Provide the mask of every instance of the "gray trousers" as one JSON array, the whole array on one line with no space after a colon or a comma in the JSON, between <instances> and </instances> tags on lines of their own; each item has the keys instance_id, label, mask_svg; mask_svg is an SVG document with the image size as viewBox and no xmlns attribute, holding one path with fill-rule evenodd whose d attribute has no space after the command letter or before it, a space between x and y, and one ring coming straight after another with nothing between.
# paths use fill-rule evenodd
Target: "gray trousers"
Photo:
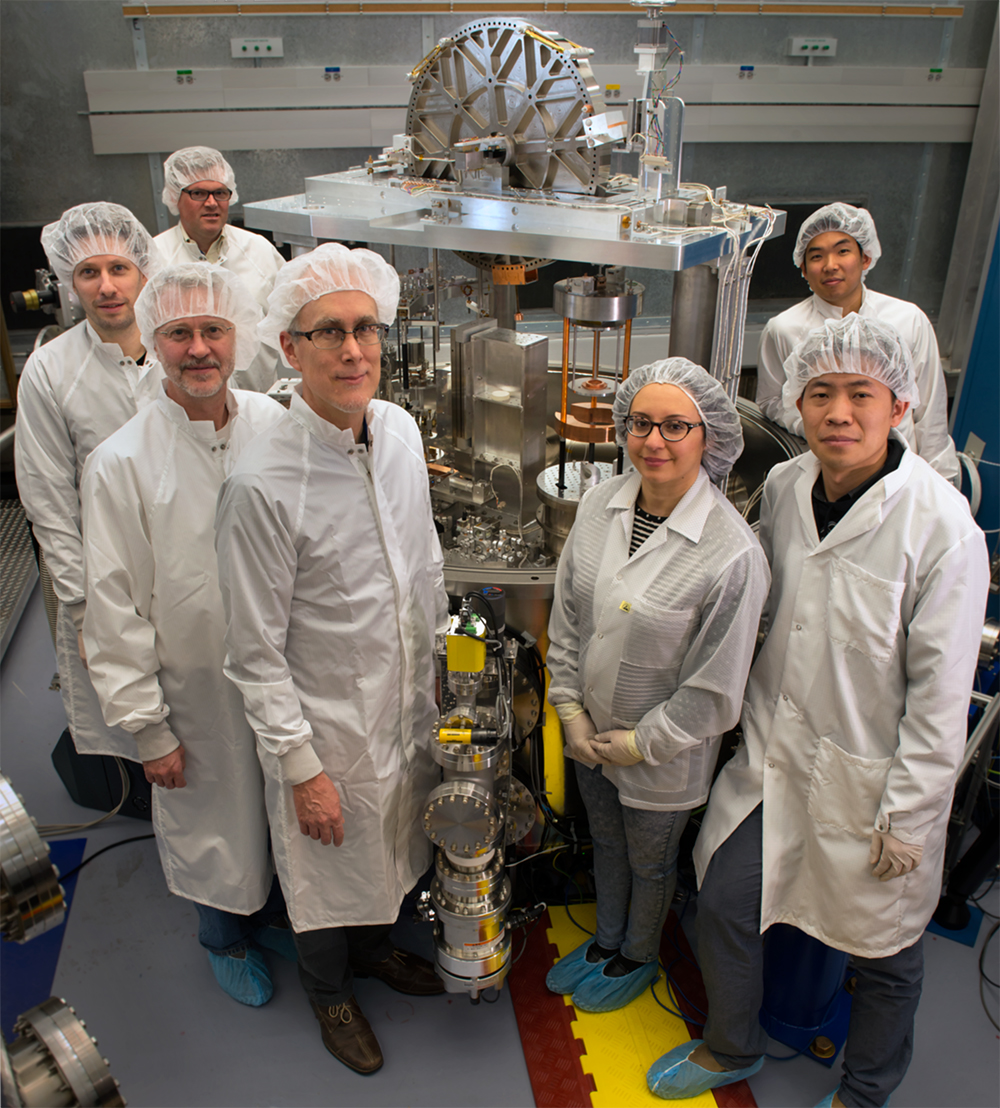
<instances>
[{"instance_id":1,"label":"gray trousers","mask_svg":"<svg viewBox=\"0 0 1000 1108\"><path fill-rule=\"evenodd\" d=\"M680 840L691 811L657 811L632 808L621 803L617 787L604 776L600 766L590 767L574 761L580 792L586 807L594 851L594 870L597 895L595 939L604 949L619 950L625 958L645 964L658 959L660 938L676 886L676 866Z\"/></svg>"},{"instance_id":2,"label":"gray trousers","mask_svg":"<svg viewBox=\"0 0 1000 1108\"><path fill-rule=\"evenodd\" d=\"M703 1038L718 1063L732 1069L750 1066L765 1052L768 1039L757 1018L763 999L763 937L760 933L762 876L762 809L759 805L712 856L697 902L698 955L710 1007ZM912 1056L914 1020L923 980L922 939L888 958L875 959L851 956L851 968L857 978L838 1094L848 1108L880 1108L903 1079Z\"/></svg>"},{"instance_id":3,"label":"gray trousers","mask_svg":"<svg viewBox=\"0 0 1000 1108\"><path fill-rule=\"evenodd\" d=\"M368 963L382 962L392 954L393 946L389 938L393 924L329 928L293 933L299 964L298 968L300 980L311 1000L322 1007L338 1006L351 998L354 990L351 958Z\"/></svg>"}]
</instances>

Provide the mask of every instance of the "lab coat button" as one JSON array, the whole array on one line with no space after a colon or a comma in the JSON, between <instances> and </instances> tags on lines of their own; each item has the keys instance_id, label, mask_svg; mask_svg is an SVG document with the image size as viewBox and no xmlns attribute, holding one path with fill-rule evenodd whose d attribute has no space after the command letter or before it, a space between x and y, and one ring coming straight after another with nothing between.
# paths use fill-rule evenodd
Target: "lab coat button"
<instances>
[{"instance_id":1,"label":"lab coat button","mask_svg":"<svg viewBox=\"0 0 1000 1108\"><path fill-rule=\"evenodd\" d=\"M775 768L774 763L768 763L768 768Z\"/></svg>"},{"instance_id":2,"label":"lab coat button","mask_svg":"<svg viewBox=\"0 0 1000 1108\"><path fill-rule=\"evenodd\" d=\"M597 637L598 639L602 639L604 638L603 634L598 634Z\"/></svg>"},{"instance_id":3,"label":"lab coat button","mask_svg":"<svg viewBox=\"0 0 1000 1108\"><path fill-rule=\"evenodd\" d=\"M787 702L789 700L788 696L783 694L782 699Z\"/></svg>"},{"instance_id":4,"label":"lab coat button","mask_svg":"<svg viewBox=\"0 0 1000 1108\"><path fill-rule=\"evenodd\" d=\"M800 624L796 624L796 630L800 631L802 630L802 626Z\"/></svg>"}]
</instances>

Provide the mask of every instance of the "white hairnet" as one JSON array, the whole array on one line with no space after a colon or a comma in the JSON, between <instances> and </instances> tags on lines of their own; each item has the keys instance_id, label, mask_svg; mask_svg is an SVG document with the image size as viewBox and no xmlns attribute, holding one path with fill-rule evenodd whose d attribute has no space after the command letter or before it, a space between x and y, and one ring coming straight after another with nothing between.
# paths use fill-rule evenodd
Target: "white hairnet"
<instances>
[{"instance_id":1,"label":"white hairnet","mask_svg":"<svg viewBox=\"0 0 1000 1108\"><path fill-rule=\"evenodd\" d=\"M834 231L846 233L856 240L862 253L872 259L866 273L873 269L881 255L881 248L873 219L868 211L842 202L836 202L820 208L807 218L800 228L793 254L794 265L801 269L807 248L812 239L823 233Z\"/></svg>"},{"instance_id":2,"label":"white hairnet","mask_svg":"<svg viewBox=\"0 0 1000 1108\"><path fill-rule=\"evenodd\" d=\"M178 215L178 198L182 190L202 181L218 181L232 191L231 204L239 200L232 168L220 152L212 148L201 146L194 146L175 151L164 161L164 187L162 193L162 200L172 214Z\"/></svg>"},{"instance_id":3,"label":"white hairnet","mask_svg":"<svg viewBox=\"0 0 1000 1108\"><path fill-rule=\"evenodd\" d=\"M43 227L41 241L50 265L58 280L68 287L72 287L73 272L80 263L91 257L106 255L121 257L135 264L148 279L159 269L159 260L152 238L136 217L125 207L110 202L95 202L78 205L65 211L59 220Z\"/></svg>"},{"instance_id":4,"label":"white hairnet","mask_svg":"<svg viewBox=\"0 0 1000 1108\"><path fill-rule=\"evenodd\" d=\"M612 405L618 446L627 446L625 422L635 396L645 386L654 383L671 384L683 390L693 401L704 424L705 446L701 462L712 480L717 483L728 473L743 449L743 437L740 417L734 404L726 394L720 383L701 367L683 357L671 357L633 370L619 388Z\"/></svg>"},{"instance_id":5,"label":"white hairnet","mask_svg":"<svg viewBox=\"0 0 1000 1108\"><path fill-rule=\"evenodd\" d=\"M330 293L344 291L362 291L375 301L378 321L388 325L394 321L399 298L400 284L398 274L378 253L362 248L351 250L339 243L324 243L312 251L294 258L280 269L273 288L268 298L268 312L259 329L261 341L280 351L279 333L288 329L302 308L310 302ZM282 362L289 365L282 351Z\"/></svg>"},{"instance_id":6,"label":"white hairnet","mask_svg":"<svg viewBox=\"0 0 1000 1108\"><path fill-rule=\"evenodd\" d=\"M251 293L236 275L218 265L201 262L189 262L166 267L146 284L136 301L135 312L143 343L147 350L154 350L155 331L175 320L200 316L214 316L235 325L235 373L247 370L259 350L257 327L262 315L261 309Z\"/></svg>"},{"instance_id":7,"label":"white hairnet","mask_svg":"<svg viewBox=\"0 0 1000 1108\"><path fill-rule=\"evenodd\" d=\"M839 320L827 319L822 327L812 331L794 348L784 363L785 376L782 397L785 408L793 409L810 379L828 374L841 373L868 377L886 385L898 399L914 405L920 402L912 360L906 344L891 326L852 313Z\"/></svg>"}]
</instances>

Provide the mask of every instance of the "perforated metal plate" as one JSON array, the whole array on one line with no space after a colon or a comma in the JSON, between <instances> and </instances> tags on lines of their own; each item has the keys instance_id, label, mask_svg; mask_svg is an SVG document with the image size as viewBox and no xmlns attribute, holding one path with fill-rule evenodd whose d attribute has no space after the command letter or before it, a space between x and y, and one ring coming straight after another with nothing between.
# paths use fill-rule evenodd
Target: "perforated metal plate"
<instances>
[{"instance_id":1,"label":"perforated metal plate","mask_svg":"<svg viewBox=\"0 0 1000 1108\"><path fill-rule=\"evenodd\" d=\"M5 652L29 596L38 576L31 540L29 526L21 503L16 500L0 500L0 658Z\"/></svg>"}]
</instances>

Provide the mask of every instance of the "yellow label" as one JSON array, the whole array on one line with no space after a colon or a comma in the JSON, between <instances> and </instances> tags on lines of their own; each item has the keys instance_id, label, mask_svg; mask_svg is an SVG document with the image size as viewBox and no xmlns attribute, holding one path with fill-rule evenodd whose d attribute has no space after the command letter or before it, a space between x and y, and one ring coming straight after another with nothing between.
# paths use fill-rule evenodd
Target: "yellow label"
<instances>
[{"instance_id":1,"label":"yellow label","mask_svg":"<svg viewBox=\"0 0 1000 1108\"><path fill-rule=\"evenodd\" d=\"M627 613L631 611L631 604L627 601L623 601L620 605L620 610L621 610Z\"/></svg>"},{"instance_id":2,"label":"yellow label","mask_svg":"<svg viewBox=\"0 0 1000 1108\"><path fill-rule=\"evenodd\" d=\"M441 728L438 732L438 738L439 742L456 742L469 743L471 740L471 731L466 729L448 728Z\"/></svg>"}]
</instances>

